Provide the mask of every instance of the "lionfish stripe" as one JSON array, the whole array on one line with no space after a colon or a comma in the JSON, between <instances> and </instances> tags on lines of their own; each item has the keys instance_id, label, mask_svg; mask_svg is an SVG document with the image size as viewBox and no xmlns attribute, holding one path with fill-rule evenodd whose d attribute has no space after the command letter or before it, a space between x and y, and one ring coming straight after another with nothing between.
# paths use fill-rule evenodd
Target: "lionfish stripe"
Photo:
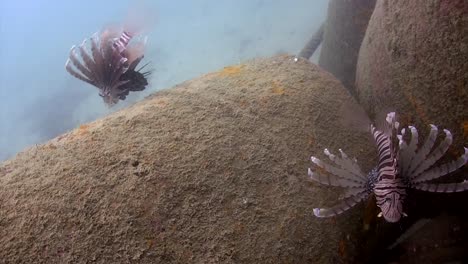
<instances>
[{"instance_id":1,"label":"lionfish stripe","mask_svg":"<svg viewBox=\"0 0 468 264\"><path fill-rule=\"evenodd\" d=\"M410 173L414 171L421 163L426 157L429 153L433 146L434 146L438 132L438 128L434 125L431 124L430 127L431 127L429 135L424 144L417 152L415 156L412 161L408 171Z\"/></svg>"},{"instance_id":2,"label":"lionfish stripe","mask_svg":"<svg viewBox=\"0 0 468 264\"><path fill-rule=\"evenodd\" d=\"M458 159L441 165L437 167L431 169L423 173L416 177L411 180L411 183L418 183L427 181L441 177L450 173L460 168L465 165L468 159L468 149L464 148L465 153L458 158Z\"/></svg>"},{"instance_id":3,"label":"lionfish stripe","mask_svg":"<svg viewBox=\"0 0 468 264\"><path fill-rule=\"evenodd\" d=\"M379 188L381 189L374 189L374 193L376 196L377 197L383 198L387 195L391 193L396 192L401 195L406 195L406 188L403 186L392 186L388 185L390 186Z\"/></svg>"},{"instance_id":4,"label":"lionfish stripe","mask_svg":"<svg viewBox=\"0 0 468 264\"><path fill-rule=\"evenodd\" d=\"M393 167L389 166L388 166L383 169L380 169L378 172L379 179L394 179L395 177L395 171Z\"/></svg>"},{"instance_id":5,"label":"lionfish stripe","mask_svg":"<svg viewBox=\"0 0 468 264\"><path fill-rule=\"evenodd\" d=\"M386 135L382 132L374 129L373 131L374 137L376 141L379 153L379 160L377 168L378 174L380 179L383 178L395 178L394 160L393 158L391 146L391 139Z\"/></svg>"},{"instance_id":6,"label":"lionfish stripe","mask_svg":"<svg viewBox=\"0 0 468 264\"><path fill-rule=\"evenodd\" d=\"M457 183L438 184L424 183L419 183L412 186L413 188L424 191L433 192L445 193L460 192L467 190L468 190L468 181L463 181L465 182Z\"/></svg>"},{"instance_id":7,"label":"lionfish stripe","mask_svg":"<svg viewBox=\"0 0 468 264\"><path fill-rule=\"evenodd\" d=\"M331 153L328 149L324 149L324 152L329 158L332 161L342 169L351 174L349 178L360 182L365 183L367 180L366 176L362 173L357 163L348 158L348 157L340 148L339 150L341 154L341 158Z\"/></svg>"},{"instance_id":8,"label":"lionfish stripe","mask_svg":"<svg viewBox=\"0 0 468 264\"><path fill-rule=\"evenodd\" d=\"M388 147L390 147L387 140L387 136L382 132L374 129L373 135L377 145L378 151L381 152L383 148Z\"/></svg>"},{"instance_id":9,"label":"lionfish stripe","mask_svg":"<svg viewBox=\"0 0 468 264\"><path fill-rule=\"evenodd\" d=\"M407 175L412 179L415 178L437 162L446 152L451 144L453 139L451 134L449 130L444 129L444 131L446 135L445 139L432 151L424 162L423 162L417 167L415 171Z\"/></svg>"},{"instance_id":10,"label":"lionfish stripe","mask_svg":"<svg viewBox=\"0 0 468 264\"><path fill-rule=\"evenodd\" d=\"M338 204L332 207L328 208L314 208L313 211L315 216L318 217L330 217L338 215L348 210L353 207L368 196L367 192L363 192L355 196L352 196L343 200Z\"/></svg>"},{"instance_id":11,"label":"lionfish stripe","mask_svg":"<svg viewBox=\"0 0 468 264\"><path fill-rule=\"evenodd\" d=\"M71 66L70 64L70 60L67 60L65 67L67 71L68 72L73 76L78 79L90 84L94 86L96 86L96 83L79 73L74 70Z\"/></svg>"},{"instance_id":12,"label":"lionfish stripe","mask_svg":"<svg viewBox=\"0 0 468 264\"><path fill-rule=\"evenodd\" d=\"M329 173L341 178L349 180L355 182L363 184L367 181L364 180L359 178L351 173L348 172L342 169L335 167L324 162L314 157L311 157L311 161L319 167L323 169Z\"/></svg>"},{"instance_id":13,"label":"lionfish stripe","mask_svg":"<svg viewBox=\"0 0 468 264\"><path fill-rule=\"evenodd\" d=\"M120 53L125 50L125 49L132 37L133 36L129 33L125 31L123 31L119 38L114 44L117 49L118 49L119 53Z\"/></svg>"},{"instance_id":14,"label":"lionfish stripe","mask_svg":"<svg viewBox=\"0 0 468 264\"><path fill-rule=\"evenodd\" d=\"M309 167L308 172L308 176L313 180L319 183L326 185L342 187L364 187L364 184L355 182L350 180L340 178L334 175L322 175L316 172L313 172Z\"/></svg>"},{"instance_id":15,"label":"lionfish stripe","mask_svg":"<svg viewBox=\"0 0 468 264\"><path fill-rule=\"evenodd\" d=\"M393 164L393 160L391 155L389 151L386 152L388 153L382 153L382 154L378 156L380 156L378 164L379 164L378 169L379 171L383 169L385 169L385 167L391 167Z\"/></svg>"}]
</instances>

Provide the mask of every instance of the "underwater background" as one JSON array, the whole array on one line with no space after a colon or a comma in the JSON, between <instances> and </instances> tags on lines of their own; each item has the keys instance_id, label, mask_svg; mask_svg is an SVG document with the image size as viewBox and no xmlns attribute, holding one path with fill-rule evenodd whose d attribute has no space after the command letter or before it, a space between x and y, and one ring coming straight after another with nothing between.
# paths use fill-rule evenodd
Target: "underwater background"
<instances>
[{"instance_id":1,"label":"underwater background","mask_svg":"<svg viewBox=\"0 0 468 264\"><path fill-rule=\"evenodd\" d=\"M300 1L205 1L116 1L68 3L39 1L0 2L0 27L2 35L0 81L0 230L0 258L10 263L24 262L177 263L465 263L468 258L468 203L459 202L468 199L468 110L468 4L465 0L413 1L359 0ZM123 25L130 11L146 24L148 39L142 64L151 63L143 72L132 67L132 32L109 33L113 27ZM102 58L88 44L88 58L79 43L99 35ZM118 104L110 107L101 92L109 87L117 88ZM372 134L367 131L371 122L377 125ZM65 66L73 64L82 77ZM319 43L321 50L308 60Z\"/></svg>"},{"instance_id":2,"label":"underwater background","mask_svg":"<svg viewBox=\"0 0 468 264\"><path fill-rule=\"evenodd\" d=\"M191 1L96 1L86 0L78 2L37 0L33 1L0 1L0 31L2 38L0 49L0 97L3 101L0 105L0 160L5 160L26 147L43 142L71 129L129 105L158 90L170 87L183 81L211 71L255 57L268 56L280 53L297 53L325 19L328 0L267 1L263 0ZM146 46L145 59L154 71L150 77L150 84L145 91L131 94L126 100L109 109L98 96L95 88L70 76L63 68L71 47L111 24L121 24L128 11L136 2L143 3L154 16L154 24L149 25L148 42Z\"/></svg>"}]
</instances>

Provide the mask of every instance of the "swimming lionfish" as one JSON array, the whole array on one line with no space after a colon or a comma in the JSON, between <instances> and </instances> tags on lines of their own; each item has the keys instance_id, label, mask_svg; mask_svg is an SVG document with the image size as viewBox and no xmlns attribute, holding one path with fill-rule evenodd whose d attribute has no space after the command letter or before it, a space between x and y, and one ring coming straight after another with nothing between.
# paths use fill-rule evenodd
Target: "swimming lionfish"
<instances>
[{"instance_id":1,"label":"swimming lionfish","mask_svg":"<svg viewBox=\"0 0 468 264\"><path fill-rule=\"evenodd\" d=\"M90 43L91 56L87 50L86 43L86 38L79 47L74 46L71 48L69 58L65 65L66 70L73 76L98 88L99 94L107 105L111 106L117 103L119 99L124 100L130 91L141 91L145 89L148 84L147 78L151 71L142 72L141 71L147 64L136 71L136 68L143 58L143 51L146 41L128 45L135 34L128 30L119 31L107 29L99 34L95 33L90 39ZM77 52L79 53L82 61L79 60ZM72 63L76 69L72 68Z\"/></svg>"},{"instance_id":2,"label":"swimming lionfish","mask_svg":"<svg viewBox=\"0 0 468 264\"><path fill-rule=\"evenodd\" d=\"M330 208L313 208L314 215L318 217L330 217L340 214L356 205L374 192L376 199L377 205L381 210L378 217L383 216L387 222L398 222L402 216L407 216L402 210L407 188L412 188L430 192L459 192L468 190L468 180L460 183L427 183L427 181L446 175L464 166L468 159L468 148L464 147L464 154L455 160L438 166L432 166L445 154L452 142L452 136L449 130L444 129L445 137L441 143L434 147L438 132L438 128L434 125L430 125L430 133L424 144L418 148L418 131L412 125L398 133L399 125L395 117L395 112L387 114L385 128L381 131L371 125L371 131L376 143L378 151L378 165L367 174L363 174L357 163L356 159L350 159L340 148L341 157L335 156L325 148L324 153L336 166L328 164L312 156L311 161L328 174L324 175L319 172L308 169L308 174L311 179L322 184L347 188L343 198L340 203ZM404 138L408 130L410 131L410 142L408 143Z\"/></svg>"}]
</instances>

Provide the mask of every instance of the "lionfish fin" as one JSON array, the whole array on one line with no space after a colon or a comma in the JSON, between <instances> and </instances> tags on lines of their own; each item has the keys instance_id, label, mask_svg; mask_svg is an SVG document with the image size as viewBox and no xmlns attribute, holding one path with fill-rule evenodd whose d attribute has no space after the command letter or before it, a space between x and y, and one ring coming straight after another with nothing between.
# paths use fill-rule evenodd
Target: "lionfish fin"
<instances>
[{"instance_id":1,"label":"lionfish fin","mask_svg":"<svg viewBox=\"0 0 468 264\"><path fill-rule=\"evenodd\" d=\"M331 153L328 149L324 149L324 154L329 157L330 160L332 161L342 169L348 173L349 173L349 179L364 183L368 181L366 177L362 172L359 166L356 161L349 159L345 152L343 152L340 148L339 151L342 157L339 157Z\"/></svg>"},{"instance_id":2,"label":"lionfish fin","mask_svg":"<svg viewBox=\"0 0 468 264\"><path fill-rule=\"evenodd\" d=\"M438 128L434 125L430 124L430 132L425 142L421 148L417 151L415 156L413 158L410 166L408 169L408 174L409 174L415 170L425 159L430 152L435 143L437 136L438 132Z\"/></svg>"},{"instance_id":3,"label":"lionfish fin","mask_svg":"<svg viewBox=\"0 0 468 264\"><path fill-rule=\"evenodd\" d=\"M464 148L464 154L459 157L458 159L441 165L433 168L423 173L416 177L411 180L411 183L418 183L427 181L441 177L450 173L460 168L465 165L468 160L468 148Z\"/></svg>"},{"instance_id":4,"label":"lionfish fin","mask_svg":"<svg viewBox=\"0 0 468 264\"><path fill-rule=\"evenodd\" d=\"M108 25L100 32L99 37L100 48L101 50L105 50L108 43L114 39L119 37L121 30L118 26L114 25Z\"/></svg>"},{"instance_id":5,"label":"lionfish fin","mask_svg":"<svg viewBox=\"0 0 468 264\"><path fill-rule=\"evenodd\" d=\"M432 192L445 193L460 192L468 190L468 181L464 180L466 181L459 183L443 183L439 184L435 183L419 183L412 186L412 188L424 191Z\"/></svg>"},{"instance_id":6,"label":"lionfish fin","mask_svg":"<svg viewBox=\"0 0 468 264\"><path fill-rule=\"evenodd\" d=\"M418 138L419 135L417 129L413 126L409 126L408 128L411 134L410 139L409 145L404 139L407 130L405 128L401 130L401 135L398 135L399 145L399 153L398 166L400 170L399 173L402 175L406 175L408 170L416 155L416 151L419 139Z\"/></svg>"},{"instance_id":7,"label":"lionfish fin","mask_svg":"<svg viewBox=\"0 0 468 264\"><path fill-rule=\"evenodd\" d=\"M310 179L315 181L324 185L327 185L341 187L364 187L364 184L355 182L350 180L341 178L331 174L323 175L317 172L312 171L309 167L308 171L308 175Z\"/></svg>"},{"instance_id":8,"label":"lionfish fin","mask_svg":"<svg viewBox=\"0 0 468 264\"><path fill-rule=\"evenodd\" d=\"M84 75L87 79L92 80L94 76L93 75L90 70L86 66L82 64L78 58L75 49L76 51L76 46L72 46L72 47L69 54L69 59L66 61L71 61L72 63L76 68L76 69L80 71L82 75Z\"/></svg>"},{"instance_id":9,"label":"lionfish fin","mask_svg":"<svg viewBox=\"0 0 468 264\"><path fill-rule=\"evenodd\" d=\"M321 168L330 174L334 175L337 177L351 181L358 183L364 184L368 181L364 179L363 179L347 170L339 168L336 167L328 164L317 158L312 156L311 159L312 163ZM334 159L337 160L336 156Z\"/></svg>"},{"instance_id":10,"label":"lionfish fin","mask_svg":"<svg viewBox=\"0 0 468 264\"><path fill-rule=\"evenodd\" d=\"M416 178L422 173L437 162L447 151L453 140L452 135L449 130L443 129L445 130L443 130L446 136L444 140L431 152L429 154L423 162L418 166L416 168L414 171L407 173L404 174L411 179L415 179Z\"/></svg>"},{"instance_id":11,"label":"lionfish fin","mask_svg":"<svg viewBox=\"0 0 468 264\"><path fill-rule=\"evenodd\" d=\"M344 193L340 195L339 200L347 199L348 198L352 196L355 196L363 192L367 191L368 190L364 187L350 187L352 188L347 188Z\"/></svg>"},{"instance_id":12,"label":"lionfish fin","mask_svg":"<svg viewBox=\"0 0 468 264\"><path fill-rule=\"evenodd\" d=\"M80 54L87 69L89 69L89 70L93 76L95 78L97 74L96 64L91 57L90 57L85 48L86 42L86 38L81 45L79 47Z\"/></svg>"},{"instance_id":13,"label":"lionfish fin","mask_svg":"<svg viewBox=\"0 0 468 264\"><path fill-rule=\"evenodd\" d=\"M69 58L66 62L65 67L66 70L73 76L78 79L87 83L91 85L96 86L96 83L95 83L91 80L86 77L80 73L79 73L72 68L70 64L70 60Z\"/></svg>"},{"instance_id":14,"label":"lionfish fin","mask_svg":"<svg viewBox=\"0 0 468 264\"><path fill-rule=\"evenodd\" d=\"M367 198L368 194L367 192L362 192L357 195L348 197L348 198L341 200L341 202L336 205L329 208L315 208L314 207L313 212L316 217L330 217L338 215L348 210L356 205L364 199Z\"/></svg>"}]
</instances>

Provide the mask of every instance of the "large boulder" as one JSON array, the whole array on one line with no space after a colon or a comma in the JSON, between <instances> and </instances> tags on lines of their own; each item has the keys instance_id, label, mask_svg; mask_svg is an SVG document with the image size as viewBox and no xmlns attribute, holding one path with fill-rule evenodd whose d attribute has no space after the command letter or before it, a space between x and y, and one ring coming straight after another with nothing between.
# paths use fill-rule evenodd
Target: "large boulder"
<instances>
[{"instance_id":1,"label":"large boulder","mask_svg":"<svg viewBox=\"0 0 468 264\"><path fill-rule=\"evenodd\" d=\"M338 81L325 71L303 59L296 62L292 56L280 56L274 58L254 60L242 65L231 66L157 93L134 105L100 120L87 124L48 142L25 151L0 165L0 259L8 263L38 263L81 262L118 263L128 262L149 263L336 263L347 262L357 254L355 249L362 227L360 220L361 210L356 209L334 220L314 218L312 207L334 204L337 194L306 180L310 154L320 155L325 147L335 151L342 148L355 157L370 157L376 152L368 133L350 131L342 121L339 105L355 103L352 98ZM364 168L368 169L371 163L367 158L362 158Z\"/></svg>"},{"instance_id":2,"label":"large boulder","mask_svg":"<svg viewBox=\"0 0 468 264\"><path fill-rule=\"evenodd\" d=\"M423 129L422 133L428 132L428 124L432 123L448 129L454 134L455 144L458 154L463 150L462 145L467 146L468 137L468 6L465 0L456 0L428 1L424 0L404 1L391 1L379 0L376 4L375 10L372 16L360 51L357 69L357 90L359 99L363 106L373 115L388 109L396 110L401 115L400 119L405 123L415 124Z\"/></svg>"},{"instance_id":3,"label":"large boulder","mask_svg":"<svg viewBox=\"0 0 468 264\"><path fill-rule=\"evenodd\" d=\"M366 31L367 26L373 10L376 0L330 0L328 10L327 20L325 24L323 40L319 61L319 65L330 72L343 83L350 92L354 93L355 89L355 73L359 50Z\"/></svg>"}]
</instances>

